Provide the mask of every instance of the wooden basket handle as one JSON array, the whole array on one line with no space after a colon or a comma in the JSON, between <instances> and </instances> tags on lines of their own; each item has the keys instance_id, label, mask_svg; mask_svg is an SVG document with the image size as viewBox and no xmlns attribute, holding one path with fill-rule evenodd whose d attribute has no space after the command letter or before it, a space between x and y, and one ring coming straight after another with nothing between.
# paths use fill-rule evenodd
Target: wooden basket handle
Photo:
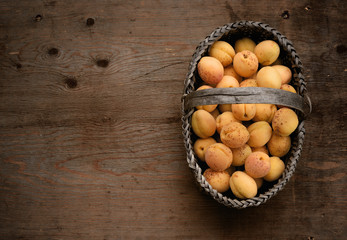
<instances>
[{"instance_id":1,"label":"wooden basket handle","mask_svg":"<svg viewBox=\"0 0 347 240\"><path fill-rule=\"evenodd\" d=\"M298 94L283 90L279 89L258 87L242 87L240 88L218 88L206 89L192 92L183 96L182 99L184 107L186 112L193 108L197 106L205 105L222 104L239 104L244 103L248 104L252 103L259 104L273 104L280 105L296 109L303 113L306 116L311 112L312 108L310 98L307 96L303 97ZM309 110L306 109L308 105Z\"/></svg>"}]
</instances>

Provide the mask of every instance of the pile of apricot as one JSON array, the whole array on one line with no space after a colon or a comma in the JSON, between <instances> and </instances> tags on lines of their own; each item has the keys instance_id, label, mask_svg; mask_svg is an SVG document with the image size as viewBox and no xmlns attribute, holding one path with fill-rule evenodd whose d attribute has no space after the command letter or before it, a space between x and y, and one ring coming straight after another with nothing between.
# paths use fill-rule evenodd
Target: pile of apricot
<instances>
[{"instance_id":1,"label":"pile of apricot","mask_svg":"<svg viewBox=\"0 0 347 240\"><path fill-rule=\"evenodd\" d=\"M271 182L278 180L282 175L285 169L285 165L282 159L289 151L291 147L291 135L297 127L299 122L297 115L292 109L272 104L217 104L211 105L197 106L191 118L191 127L197 138L194 144L194 151L199 160L205 162L207 167L203 175L210 185L219 192L223 193L230 189L235 196L241 199L251 198L256 196L264 181ZM208 49L208 55L201 58L197 66L198 73L203 83L197 87L197 91L204 89L217 88L260 87L280 89L296 93L294 87L290 85L292 73L289 68L281 64L279 57L280 53L280 46L272 40L265 40L256 44L251 38L243 38L236 41L234 46L224 41L217 41Z\"/></svg>"}]
</instances>

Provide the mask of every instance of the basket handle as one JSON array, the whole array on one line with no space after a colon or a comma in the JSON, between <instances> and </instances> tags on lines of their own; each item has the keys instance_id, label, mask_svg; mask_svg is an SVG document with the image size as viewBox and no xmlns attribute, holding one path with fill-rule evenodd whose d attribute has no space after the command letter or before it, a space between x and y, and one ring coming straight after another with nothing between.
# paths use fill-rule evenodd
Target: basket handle
<instances>
[{"instance_id":1,"label":"basket handle","mask_svg":"<svg viewBox=\"0 0 347 240\"><path fill-rule=\"evenodd\" d=\"M197 91L193 91L188 94L183 95L182 99L185 111L188 111L193 108L197 106L203 105L224 104L256 103L267 104L272 104L281 105L299 110L306 116L311 112L312 108L311 102L308 96L303 97L298 94L283 90L279 89L258 87L242 87L240 88L218 88L206 89ZM309 110L306 110L307 106L309 107Z\"/></svg>"}]
</instances>

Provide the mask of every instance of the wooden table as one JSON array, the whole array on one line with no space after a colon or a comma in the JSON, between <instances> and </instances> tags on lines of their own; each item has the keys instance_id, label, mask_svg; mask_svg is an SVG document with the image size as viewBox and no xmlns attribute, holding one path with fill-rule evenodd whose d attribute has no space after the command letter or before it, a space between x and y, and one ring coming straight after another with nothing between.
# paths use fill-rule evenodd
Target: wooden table
<instances>
[{"instance_id":1,"label":"wooden table","mask_svg":"<svg viewBox=\"0 0 347 240\"><path fill-rule=\"evenodd\" d=\"M346 1L266 1L262 0L242 1L90 1L52 1L48 0L16 1L2 1L0 6L0 239L310 239L345 239L347 234L346 223L346 94L347 90L346 77L347 68L346 53ZM243 210L228 209L198 191L187 164L181 129L181 108L180 101L185 77L191 57L198 43L218 26L244 19L264 22L277 29L292 41L305 67L305 75L313 105L313 112L306 121L306 134L303 153L294 176L282 191L264 205Z\"/></svg>"}]
</instances>

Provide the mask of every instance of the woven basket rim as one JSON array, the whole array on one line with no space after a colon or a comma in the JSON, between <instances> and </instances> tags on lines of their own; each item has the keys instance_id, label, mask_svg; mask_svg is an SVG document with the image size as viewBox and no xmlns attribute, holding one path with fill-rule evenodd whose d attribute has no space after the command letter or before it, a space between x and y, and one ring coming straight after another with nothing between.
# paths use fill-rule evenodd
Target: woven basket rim
<instances>
[{"instance_id":1,"label":"woven basket rim","mask_svg":"<svg viewBox=\"0 0 347 240\"><path fill-rule=\"evenodd\" d=\"M237 198L232 198L216 191L205 179L199 161L195 156L193 149L192 135L192 131L190 123L191 116L194 111L194 107L188 111L184 111L184 97L194 90L194 76L197 64L201 57L205 55L209 47L216 41L225 36L233 31L245 28L261 30L267 33L271 33L275 41L291 56L293 76L298 85L298 94L305 98L307 92L305 80L303 74L304 69L300 59L295 50L292 43L283 35L275 29L264 23L251 21L242 20L234 23L229 23L217 28L209 35L198 45L190 63L184 84L184 89L182 99L182 124L184 140L187 156L187 164L194 174L196 181L202 190L213 198L218 202L228 207L240 209L254 206L258 206L266 202L284 188L294 173L301 154L305 134L304 121L304 117L299 114L299 125L295 133L294 139L290 153L287 158L287 162L285 167L285 171L280 179L269 189L264 193L258 193L255 198L241 200Z\"/></svg>"}]
</instances>

